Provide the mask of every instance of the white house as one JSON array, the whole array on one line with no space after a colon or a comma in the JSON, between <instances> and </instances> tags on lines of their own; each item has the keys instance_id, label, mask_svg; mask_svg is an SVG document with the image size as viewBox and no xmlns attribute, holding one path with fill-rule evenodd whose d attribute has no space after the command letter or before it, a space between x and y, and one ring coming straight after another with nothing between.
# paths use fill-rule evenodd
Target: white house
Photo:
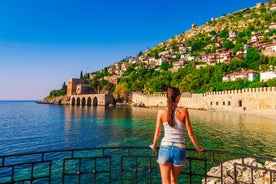
<instances>
[{"instance_id":1,"label":"white house","mask_svg":"<svg viewBox=\"0 0 276 184\"><path fill-rule=\"evenodd\" d=\"M270 25L269 28L269 30L276 29L276 25Z\"/></svg>"},{"instance_id":2,"label":"white house","mask_svg":"<svg viewBox=\"0 0 276 184\"><path fill-rule=\"evenodd\" d=\"M239 33L240 32L234 31L230 31L229 33L229 37L227 38L231 39L235 38Z\"/></svg>"},{"instance_id":3,"label":"white house","mask_svg":"<svg viewBox=\"0 0 276 184\"><path fill-rule=\"evenodd\" d=\"M224 76L223 75L223 79L222 77L223 82L234 81L236 80L236 75L240 74L238 72L234 72L229 74L228 74Z\"/></svg>"},{"instance_id":4,"label":"white house","mask_svg":"<svg viewBox=\"0 0 276 184\"><path fill-rule=\"evenodd\" d=\"M196 59L195 56L191 56L190 54L184 54L186 55L182 55L181 54L180 59L183 59L187 61L192 61Z\"/></svg>"},{"instance_id":5,"label":"white house","mask_svg":"<svg viewBox=\"0 0 276 184\"><path fill-rule=\"evenodd\" d=\"M160 58L155 60L156 64L156 66L161 66L163 62L167 62L166 61L164 58Z\"/></svg>"},{"instance_id":6,"label":"white house","mask_svg":"<svg viewBox=\"0 0 276 184\"><path fill-rule=\"evenodd\" d=\"M256 77L258 73L259 75L259 72L254 70L249 70L245 71L239 72L234 72L226 75L222 77L223 82L234 81L237 79L248 79L249 81L253 81Z\"/></svg>"},{"instance_id":7,"label":"white house","mask_svg":"<svg viewBox=\"0 0 276 184\"><path fill-rule=\"evenodd\" d=\"M276 7L272 7L271 6L270 11L276 11Z\"/></svg>"},{"instance_id":8,"label":"white house","mask_svg":"<svg viewBox=\"0 0 276 184\"><path fill-rule=\"evenodd\" d=\"M266 82L267 81L270 79L276 79L276 71L267 71L265 72L261 72L260 75L260 81Z\"/></svg>"},{"instance_id":9,"label":"white house","mask_svg":"<svg viewBox=\"0 0 276 184\"><path fill-rule=\"evenodd\" d=\"M255 80L255 79L257 75L258 73L259 75L259 72L254 70L246 70L248 71L244 71L243 74L244 75L246 76L249 81L251 81Z\"/></svg>"}]
</instances>

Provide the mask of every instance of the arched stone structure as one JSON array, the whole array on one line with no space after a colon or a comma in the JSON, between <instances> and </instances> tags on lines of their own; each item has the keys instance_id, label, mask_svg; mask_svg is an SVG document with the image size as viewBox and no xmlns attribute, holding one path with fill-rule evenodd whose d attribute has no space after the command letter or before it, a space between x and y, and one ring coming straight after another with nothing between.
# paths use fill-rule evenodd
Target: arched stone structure
<instances>
[{"instance_id":1,"label":"arched stone structure","mask_svg":"<svg viewBox=\"0 0 276 184\"><path fill-rule=\"evenodd\" d=\"M85 106L104 106L115 103L114 102L113 97L111 94L84 94L80 95L73 95L69 96L70 100L70 105Z\"/></svg>"},{"instance_id":2,"label":"arched stone structure","mask_svg":"<svg viewBox=\"0 0 276 184\"><path fill-rule=\"evenodd\" d=\"M87 102L87 106L91 106L92 105L91 102L92 101L90 96L89 98L88 96Z\"/></svg>"},{"instance_id":3,"label":"arched stone structure","mask_svg":"<svg viewBox=\"0 0 276 184\"><path fill-rule=\"evenodd\" d=\"M94 97L93 100L93 106L97 106L98 105L98 101L97 97Z\"/></svg>"}]
</instances>

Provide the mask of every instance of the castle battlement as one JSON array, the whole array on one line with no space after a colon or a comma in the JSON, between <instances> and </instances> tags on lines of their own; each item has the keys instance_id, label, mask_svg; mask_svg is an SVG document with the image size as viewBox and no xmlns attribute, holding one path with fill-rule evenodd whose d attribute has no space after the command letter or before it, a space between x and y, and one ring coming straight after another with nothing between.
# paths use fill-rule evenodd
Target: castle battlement
<instances>
[{"instance_id":1,"label":"castle battlement","mask_svg":"<svg viewBox=\"0 0 276 184\"><path fill-rule=\"evenodd\" d=\"M257 93L262 92L260 93L265 92L271 92L276 91L276 87L264 87L260 88L247 88L239 90L231 90L223 91L209 92L203 93L203 96L214 95L218 95L233 94L250 93L254 94Z\"/></svg>"}]
</instances>

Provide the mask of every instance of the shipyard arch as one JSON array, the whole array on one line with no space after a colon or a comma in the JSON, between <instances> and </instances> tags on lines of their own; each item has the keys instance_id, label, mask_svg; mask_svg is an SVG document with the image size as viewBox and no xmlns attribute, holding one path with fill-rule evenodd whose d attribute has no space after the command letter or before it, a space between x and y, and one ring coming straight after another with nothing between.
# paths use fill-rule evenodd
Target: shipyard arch
<instances>
[{"instance_id":1,"label":"shipyard arch","mask_svg":"<svg viewBox=\"0 0 276 184\"><path fill-rule=\"evenodd\" d=\"M87 106L91 106L92 102L91 97L88 97L87 102Z\"/></svg>"},{"instance_id":2,"label":"shipyard arch","mask_svg":"<svg viewBox=\"0 0 276 184\"><path fill-rule=\"evenodd\" d=\"M79 106L80 106L80 97L78 97L77 100L76 105Z\"/></svg>"},{"instance_id":3,"label":"shipyard arch","mask_svg":"<svg viewBox=\"0 0 276 184\"><path fill-rule=\"evenodd\" d=\"M75 98L73 97L71 101L71 105L75 105Z\"/></svg>"},{"instance_id":4,"label":"shipyard arch","mask_svg":"<svg viewBox=\"0 0 276 184\"><path fill-rule=\"evenodd\" d=\"M93 100L93 106L98 106L98 101L97 97L94 97Z\"/></svg>"},{"instance_id":5,"label":"shipyard arch","mask_svg":"<svg viewBox=\"0 0 276 184\"><path fill-rule=\"evenodd\" d=\"M83 96L81 103L82 106L85 106L86 104L86 100Z\"/></svg>"}]
</instances>

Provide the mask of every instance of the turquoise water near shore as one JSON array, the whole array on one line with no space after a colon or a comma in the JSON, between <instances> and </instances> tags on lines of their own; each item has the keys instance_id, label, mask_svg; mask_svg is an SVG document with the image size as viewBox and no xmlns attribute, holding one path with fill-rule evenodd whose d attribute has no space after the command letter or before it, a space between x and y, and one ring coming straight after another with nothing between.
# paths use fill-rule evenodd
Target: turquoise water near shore
<instances>
[{"instance_id":1,"label":"turquoise water near shore","mask_svg":"<svg viewBox=\"0 0 276 184\"><path fill-rule=\"evenodd\" d=\"M33 101L0 101L0 155L38 151L73 148L101 147L106 146L148 146L152 141L155 125L155 120L158 109L149 108L109 107L89 107L67 106L61 106L42 104L38 104ZM271 157L276 157L276 124L273 120L250 115L230 113L226 112L213 112L194 110L189 110L193 127L200 145L210 149L250 154L258 156ZM193 147L187 137L186 142L188 147Z\"/></svg>"}]
</instances>

